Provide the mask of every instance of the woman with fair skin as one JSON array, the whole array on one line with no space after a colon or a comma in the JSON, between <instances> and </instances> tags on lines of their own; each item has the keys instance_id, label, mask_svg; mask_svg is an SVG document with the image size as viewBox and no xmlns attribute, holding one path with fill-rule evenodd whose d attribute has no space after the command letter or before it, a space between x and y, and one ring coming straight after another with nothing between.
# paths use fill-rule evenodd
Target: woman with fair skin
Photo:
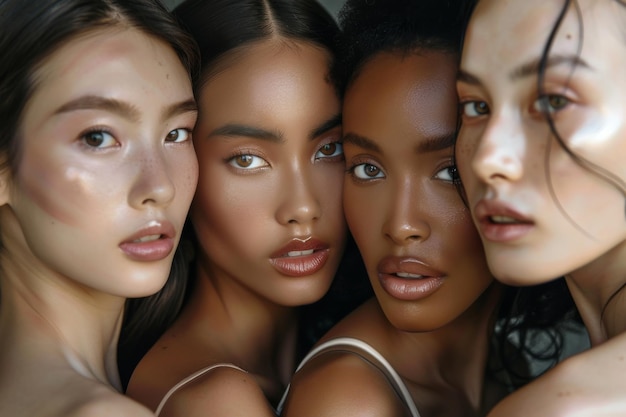
<instances>
[{"instance_id":1,"label":"woman with fair skin","mask_svg":"<svg viewBox=\"0 0 626 417\"><path fill-rule=\"evenodd\" d=\"M480 240L469 214L455 187L456 171L452 158L457 116L455 81L464 14L470 4L397 0L372 4L349 0L340 13L345 49L336 72L342 73L347 84L343 105L343 139L347 170L344 185L344 206L348 224L363 257L375 295L326 334L294 376L282 410L282 416L483 416L509 388L496 379L488 355L498 356L490 347L497 315L506 316L507 309L498 310L504 292L509 296L515 292L496 283L488 269Z\"/></svg>"},{"instance_id":2,"label":"woman with fair skin","mask_svg":"<svg viewBox=\"0 0 626 417\"><path fill-rule=\"evenodd\" d=\"M520 2L481 0L473 14L466 37L458 84L463 120L457 147L457 158L469 205L482 237L491 270L503 282L518 285L538 284L563 275L590 336L591 349L566 361L544 376L501 403L493 412L494 416L539 415L562 416L626 415L626 390L624 386L626 339L626 223L624 214L626 137L626 80L622 70L626 62L625 26L626 4L612 0L535 0Z\"/></svg>"},{"instance_id":3,"label":"woman with fair skin","mask_svg":"<svg viewBox=\"0 0 626 417\"><path fill-rule=\"evenodd\" d=\"M196 89L199 106L199 120L193 135L200 166L199 184L189 216L197 243L189 296L179 316L139 363L129 382L127 393L163 416L176 415L234 415L251 415L240 410L239 403L230 404L230 409L220 409L219 389L225 391L230 380L251 379L258 383L260 393L276 404L295 368L298 319L296 307L316 302L327 292L339 264L347 235L341 201L344 161L342 153L339 97L328 78L337 28L333 18L315 1L193 1L185 2L174 11L200 44L203 63L201 77ZM273 413L266 402L262 415Z\"/></svg>"},{"instance_id":4,"label":"woman with fair skin","mask_svg":"<svg viewBox=\"0 0 626 417\"><path fill-rule=\"evenodd\" d=\"M120 394L121 386L116 364L116 345L126 298L152 295L165 284L197 180L197 167L191 136L197 113L189 74L197 58L193 41L176 25L162 5L148 0L125 1L31 0L1 0L0 5L0 50L4 60L0 65L1 116L0 155L0 415L16 417L119 416L150 416L150 410Z\"/></svg>"}]
</instances>

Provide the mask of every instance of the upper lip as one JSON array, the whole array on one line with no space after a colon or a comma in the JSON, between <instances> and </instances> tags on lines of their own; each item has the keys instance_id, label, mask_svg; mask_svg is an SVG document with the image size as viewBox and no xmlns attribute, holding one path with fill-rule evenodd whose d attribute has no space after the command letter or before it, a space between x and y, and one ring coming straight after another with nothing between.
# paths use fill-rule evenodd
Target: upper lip
<instances>
[{"instance_id":1,"label":"upper lip","mask_svg":"<svg viewBox=\"0 0 626 417\"><path fill-rule=\"evenodd\" d=\"M284 246L270 255L271 258L276 258L286 256L290 252L298 251L317 250L323 250L328 249L329 245L314 237L310 237L306 239L293 238Z\"/></svg>"},{"instance_id":2,"label":"upper lip","mask_svg":"<svg viewBox=\"0 0 626 417\"><path fill-rule=\"evenodd\" d=\"M161 238L173 238L176 234L174 226L168 221L159 221L155 220L150 222L146 225L130 236L121 243L131 243L135 242L144 237L154 235L160 235Z\"/></svg>"},{"instance_id":3,"label":"upper lip","mask_svg":"<svg viewBox=\"0 0 626 417\"><path fill-rule=\"evenodd\" d=\"M407 257L387 256L380 261L378 265L378 272L383 274L392 275L400 273L406 273L414 275L419 275L425 277L440 277L446 275L442 272L432 267L425 262L415 257Z\"/></svg>"},{"instance_id":4,"label":"upper lip","mask_svg":"<svg viewBox=\"0 0 626 417\"><path fill-rule=\"evenodd\" d=\"M520 223L532 223L531 219L512 208L507 204L503 202L495 200L485 200L483 199L476 204L474 210L474 217L480 222L490 222L493 216L499 216L511 218Z\"/></svg>"}]
</instances>

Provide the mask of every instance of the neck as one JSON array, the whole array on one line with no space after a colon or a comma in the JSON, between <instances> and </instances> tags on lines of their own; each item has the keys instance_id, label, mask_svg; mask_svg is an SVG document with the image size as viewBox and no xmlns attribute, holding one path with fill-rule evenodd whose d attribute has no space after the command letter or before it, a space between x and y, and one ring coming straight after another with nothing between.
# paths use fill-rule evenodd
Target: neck
<instances>
[{"instance_id":1,"label":"neck","mask_svg":"<svg viewBox=\"0 0 626 417\"><path fill-rule=\"evenodd\" d=\"M588 264L566 276L566 281L579 312L589 333L592 345L597 345L621 333L626 331L626 241Z\"/></svg>"},{"instance_id":2,"label":"neck","mask_svg":"<svg viewBox=\"0 0 626 417\"><path fill-rule=\"evenodd\" d=\"M418 367L409 365L407 369L411 369L411 375L406 375L410 379L419 383L426 374L427 381L440 381L443 391L461 393L470 408L478 412L483 406L485 376L492 332L495 323L496 313L502 293L502 286L494 282L469 309L453 322L440 329L425 333L417 333L401 332L402 337L412 341L412 345L407 343L407 348L415 352L425 353ZM440 406L441 402L435 402L434 409Z\"/></svg>"},{"instance_id":3,"label":"neck","mask_svg":"<svg viewBox=\"0 0 626 417\"><path fill-rule=\"evenodd\" d=\"M295 347L297 328L297 313L295 308L278 305L243 285L233 277L225 275L222 271L210 270L199 265L193 294L180 319L191 328L191 332L214 350L218 350L222 361L232 362L253 373L272 381L280 381L281 385L286 383L293 370L295 358Z\"/></svg>"},{"instance_id":4,"label":"neck","mask_svg":"<svg viewBox=\"0 0 626 417\"><path fill-rule=\"evenodd\" d=\"M0 263L2 270L0 324L0 344L9 357L13 357L17 372L21 372L20 364L27 366L41 366L42 370L51 367L70 371L120 389L120 384L116 361L116 346L123 312L124 300L120 298L91 293L85 288L68 279L43 268L35 262L24 263L22 257L13 255L9 247L4 248L0 256Z\"/></svg>"}]
</instances>

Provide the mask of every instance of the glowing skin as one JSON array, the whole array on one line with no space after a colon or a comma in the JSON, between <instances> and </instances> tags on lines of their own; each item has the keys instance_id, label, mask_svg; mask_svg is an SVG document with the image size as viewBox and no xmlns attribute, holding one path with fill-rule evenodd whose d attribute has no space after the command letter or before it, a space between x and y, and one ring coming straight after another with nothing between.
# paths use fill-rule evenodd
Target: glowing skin
<instances>
[{"instance_id":1,"label":"glowing skin","mask_svg":"<svg viewBox=\"0 0 626 417\"><path fill-rule=\"evenodd\" d=\"M493 281L486 264L480 240L469 215L453 184L453 142L456 125L456 97L453 80L456 62L454 57L439 53L412 54L405 56L383 53L368 61L346 93L344 105L344 148L348 170L344 184L344 204L347 221L361 253L377 298L388 320L397 328L408 331L424 331L437 329L454 320L472 305Z\"/></svg>"},{"instance_id":2,"label":"glowing skin","mask_svg":"<svg viewBox=\"0 0 626 417\"><path fill-rule=\"evenodd\" d=\"M190 133L197 118L189 78L174 51L163 43L135 30L97 31L72 40L43 63L37 73L36 87L25 110L20 133L21 157L15 177L10 179L8 202L23 233L20 243L25 254L30 252L51 274L69 282L78 289L127 297L147 296L160 289L168 275L173 255L197 181L197 165Z\"/></svg>"},{"instance_id":3,"label":"glowing skin","mask_svg":"<svg viewBox=\"0 0 626 417\"><path fill-rule=\"evenodd\" d=\"M543 282L577 270L585 265L590 272L598 265L612 264L617 259L624 259L626 228L624 217L624 197L623 192L579 165L556 144L541 113L537 88L537 62L563 2L535 0L516 4L486 0L479 3L466 37L458 89L463 108L463 125L457 146L459 166L475 221L481 232L490 266L495 275L504 282L524 285ZM626 176L626 166L623 161L626 150L626 102L623 95L626 85L622 70L626 57L623 35L623 7L614 1L596 1L582 0L580 4L583 15L580 23L574 9L569 10L550 53L550 57L567 57L557 62L553 58L547 70L544 86L558 131L566 144L574 153L613 174L622 181ZM603 279L597 272L586 282L579 280L576 285L584 287L589 283L600 290L604 299L619 287L618 282ZM577 55L581 22L585 30L577 66L572 61ZM494 224L494 215L507 216L499 219L513 224Z\"/></svg>"},{"instance_id":4,"label":"glowing skin","mask_svg":"<svg viewBox=\"0 0 626 417\"><path fill-rule=\"evenodd\" d=\"M578 20L575 9L568 10L562 26L556 34L544 83L546 98L537 97L537 65L527 65L539 59L549 31L562 6L557 2L532 2L510 7L491 1L481 2L470 24L458 87L464 113L458 148L459 166L474 218L482 234L489 262L494 274L504 282L525 285L543 282L564 275L590 336L592 344L598 344L626 329L617 310L624 306L623 290L626 258L623 185L618 187L589 170L592 163L622 182L626 173L621 159L626 151L626 124L623 119L626 103L619 92L624 90L626 83L617 68L626 61L622 32L624 9L617 1L579 1L583 21ZM542 101L548 104L557 128L567 147L589 163L583 168L555 142L540 111ZM506 45L491 36L504 29L502 25L515 29ZM492 71L495 58L486 51L497 53L500 71ZM585 33L581 39L581 24Z\"/></svg>"},{"instance_id":5,"label":"glowing skin","mask_svg":"<svg viewBox=\"0 0 626 417\"><path fill-rule=\"evenodd\" d=\"M326 79L328 68L328 53L306 43L269 40L256 44L226 59L225 70L216 72L203 86L199 96L200 116L194 138L200 164L199 186L191 210L191 218L203 252L200 262L202 271L218 286L234 286L279 305L292 306L307 304L317 300L327 291L340 260L345 238L345 228L341 200L344 160L341 148L340 107L336 92Z\"/></svg>"}]
</instances>

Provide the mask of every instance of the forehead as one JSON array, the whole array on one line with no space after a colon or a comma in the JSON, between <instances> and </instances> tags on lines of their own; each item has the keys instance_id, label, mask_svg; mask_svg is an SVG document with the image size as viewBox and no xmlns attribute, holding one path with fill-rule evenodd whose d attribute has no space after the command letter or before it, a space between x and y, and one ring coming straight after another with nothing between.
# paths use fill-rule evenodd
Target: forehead
<instances>
[{"instance_id":1,"label":"forehead","mask_svg":"<svg viewBox=\"0 0 626 417\"><path fill-rule=\"evenodd\" d=\"M303 112L324 103L330 99L334 102L338 100L334 89L328 78L330 59L329 53L321 48L306 42L271 39L252 44L238 50L223 58L201 88L199 95L201 107L209 108L214 117L219 117L219 113L229 113L234 109L239 110L244 107L264 108L264 112L274 110L276 116L287 110L291 113L298 109L293 107L295 103Z\"/></svg>"},{"instance_id":2,"label":"forehead","mask_svg":"<svg viewBox=\"0 0 626 417\"><path fill-rule=\"evenodd\" d=\"M548 39L565 4L565 0L480 0L473 14L466 35L461 66L463 70L472 73L480 68L496 69L537 59L542 55ZM623 54L626 49L626 33L622 27L626 13L626 7L613 0L581 0L571 3L555 36L550 52L566 55L579 55L593 66L595 60L610 58L614 52Z\"/></svg>"},{"instance_id":3,"label":"forehead","mask_svg":"<svg viewBox=\"0 0 626 417\"><path fill-rule=\"evenodd\" d=\"M407 54L382 52L367 61L347 91L344 104L344 124L369 122L374 125L382 125L391 119L397 122L405 119L414 131L418 131L426 135L441 133L439 129L447 127L454 128L456 121L456 100L455 79L457 60L453 54L427 51L418 53L414 52Z\"/></svg>"}]
</instances>

